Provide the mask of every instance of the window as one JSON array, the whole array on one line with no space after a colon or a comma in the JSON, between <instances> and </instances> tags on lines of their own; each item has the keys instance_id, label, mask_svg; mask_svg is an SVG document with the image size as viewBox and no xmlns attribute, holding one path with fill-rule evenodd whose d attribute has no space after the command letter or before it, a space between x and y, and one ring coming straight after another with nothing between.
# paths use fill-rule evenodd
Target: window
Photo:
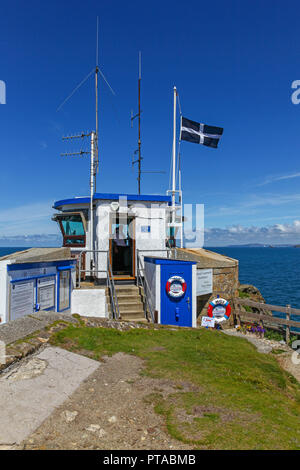
<instances>
[{"instance_id":1,"label":"window","mask_svg":"<svg viewBox=\"0 0 300 470\"><path fill-rule=\"evenodd\" d=\"M58 221L63 237L63 246L74 247L80 246L84 247L86 242L86 225L84 216L82 212L71 212L73 213L54 214L53 220Z\"/></svg>"},{"instance_id":2,"label":"window","mask_svg":"<svg viewBox=\"0 0 300 470\"><path fill-rule=\"evenodd\" d=\"M63 220L62 218L62 223L64 231L66 236L71 235L81 235L79 236L85 235L85 233L82 219L81 218L80 214L75 214L77 215L64 216Z\"/></svg>"}]
</instances>

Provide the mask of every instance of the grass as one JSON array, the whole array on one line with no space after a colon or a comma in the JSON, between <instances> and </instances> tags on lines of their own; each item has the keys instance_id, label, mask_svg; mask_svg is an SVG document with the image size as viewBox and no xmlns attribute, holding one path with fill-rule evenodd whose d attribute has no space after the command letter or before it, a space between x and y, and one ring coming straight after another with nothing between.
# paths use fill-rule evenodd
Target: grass
<instances>
[{"instance_id":1,"label":"grass","mask_svg":"<svg viewBox=\"0 0 300 470\"><path fill-rule=\"evenodd\" d=\"M251 297L250 294L249 294L245 292L240 289L238 289L238 293L240 298L249 298Z\"/></svg>"},{"instance_id":2,"label":"grass","mask_svg":"<svg viewBox=\"0 0 300 470\"><path fill-rule=\"evenodd\" d=\"M260 354L246 340L225 335L219 331L180 329L176 330L160 329L135 329L124 332L112 329L83 327L70 325L52 336L51 343L73 351L86 352L89 356L100 360L102 355L111 355L119 351L129 354L133 354L145 360L144 375L171 380L175 385L174 392L165 398L160 392L149 393L144 406L153 406L156 412L164 417L167 431L171 436L196 448L215 449L300 449L300 386L296 380L280 368L274 356ZM186 383L192 384L187 390Z\"/></svg>"}]
</instances>

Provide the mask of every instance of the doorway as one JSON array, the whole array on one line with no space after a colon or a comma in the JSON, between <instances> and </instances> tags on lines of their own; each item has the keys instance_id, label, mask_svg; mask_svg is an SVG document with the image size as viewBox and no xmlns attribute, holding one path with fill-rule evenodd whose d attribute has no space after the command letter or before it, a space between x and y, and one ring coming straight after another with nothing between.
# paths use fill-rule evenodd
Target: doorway
<instances>
[{"instance_id":1,"label":"doorway","mask_svg":"<svg viewBox=\"0 0 300 470\"><path fill-rule=\"evenodd\" d=\"M120 279L133 279L135 276L135 221L134 217L128 217L114 215L110 224L110 257L113 275Z\"/></svg>"}]
</instances>

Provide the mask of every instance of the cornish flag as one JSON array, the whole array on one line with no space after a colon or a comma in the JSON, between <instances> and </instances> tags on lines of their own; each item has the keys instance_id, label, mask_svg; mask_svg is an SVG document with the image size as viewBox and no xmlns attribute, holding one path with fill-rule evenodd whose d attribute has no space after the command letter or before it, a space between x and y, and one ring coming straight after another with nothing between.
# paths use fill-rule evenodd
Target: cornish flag
<instances>
[{"instance_id":1,"label":"cornish flag","mask_svg":"<svg viewBox=\"0 0 300 470\"><path fill-rule=\"evenodd\" d=\"M195 143L204 145L210 147L217 148L220 138L223 133L223 128L212 126L210 126L192 121L186 118L182 117L181 120L181 125L180 140L184 140Z\"/></svg>"}]
</instances>

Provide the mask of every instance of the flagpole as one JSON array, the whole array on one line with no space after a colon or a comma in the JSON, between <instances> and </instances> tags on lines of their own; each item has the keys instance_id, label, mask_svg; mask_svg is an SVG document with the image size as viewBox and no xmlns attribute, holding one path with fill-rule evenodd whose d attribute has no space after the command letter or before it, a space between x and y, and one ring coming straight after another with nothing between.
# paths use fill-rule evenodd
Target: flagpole
<instances>
[{"instance_id":1,"label":"flagpole","mask_svg":"<svg viewBox=\"0 0 300 470\"><path fill-rule=\"evenodd\" d=\"M174 96L173 117L173 153L172 168L173 172L172 177L172 220L171 218L172 223L171 228L172 226L172 234L174 238L174 243L175 241L175 221L176 209L175 205L176 201L176 108L177 90L175 86L174 87Z\"/></svg>"}]
</instances>

